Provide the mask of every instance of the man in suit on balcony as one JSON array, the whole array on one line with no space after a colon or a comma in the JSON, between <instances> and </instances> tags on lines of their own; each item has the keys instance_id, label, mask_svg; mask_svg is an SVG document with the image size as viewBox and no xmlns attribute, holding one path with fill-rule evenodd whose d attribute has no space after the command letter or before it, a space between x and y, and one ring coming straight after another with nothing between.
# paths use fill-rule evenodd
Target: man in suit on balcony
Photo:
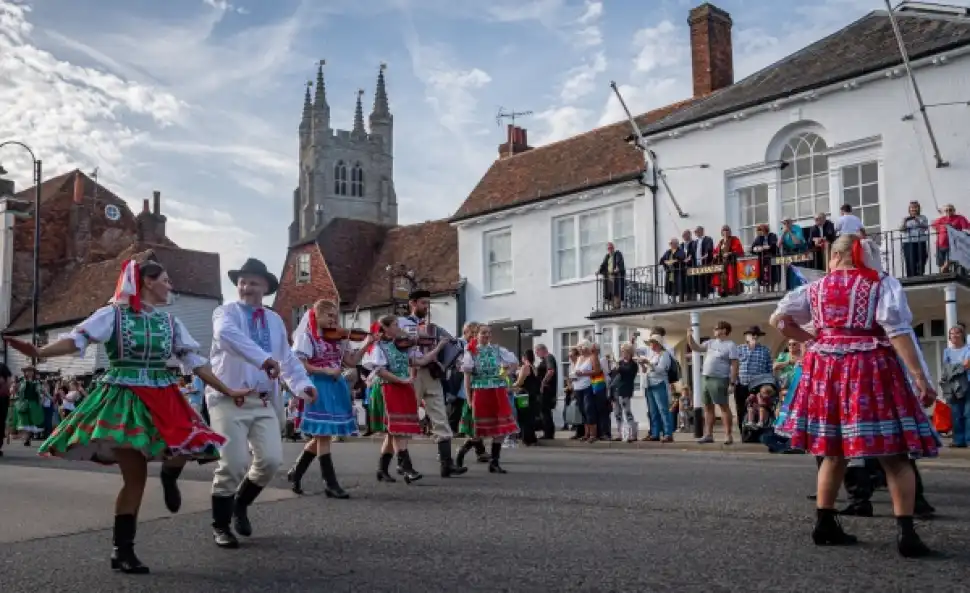
<instances>
[{"instance_id":1,"label":"man in suit on balcony","mask_svg":"<svg viewBox=\"0 0 970 593\"><path fill-rule=\"evenodd\" d=\"M611 302L614 309L619 309L624 296L626 275L626 270L623 255L620 251L616 250L613 242L608 242L607 247L607 253L597 273L603 278L603 302Z\"/></svg>"},{"instance_id":2,"label":"man in suit on balcony","mask_svg":"<svg viewBox=\"0 0 970 593\"><path fill-rule=\"evenodd\" d=\"M687 253L689 267L706 266L712 264L714 255L714 243L713 239L705 234L705 229L701 226L697 226L694 231L695 239L691 242L689 251ZM711 275L696 276L696 290L702 299L707 298L711 291Z\"/></svg>"}]
</instances>

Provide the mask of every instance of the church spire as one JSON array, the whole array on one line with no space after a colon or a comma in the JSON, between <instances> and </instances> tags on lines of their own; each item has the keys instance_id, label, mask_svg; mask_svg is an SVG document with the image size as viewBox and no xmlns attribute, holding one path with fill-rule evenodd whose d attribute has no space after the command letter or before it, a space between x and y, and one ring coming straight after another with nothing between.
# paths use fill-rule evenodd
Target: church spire
<instances>
[{"instance_id":1,"label":"church spire","mask_svg":"<svg viewBox=\"0 0 970 593\"><path fill-rule=\"evenodd\" d=\"M371 119L376 117L385 118L390 116L389 104L386 90L384 72L387 67L385 63L381 63L378 76L373 109L371 115Z\"/></svg>"},{"instance_id":2,"label":"church spire","mask_svg":"<svg viewBox=\"0 0 970 593\"><path fill-rule=\"evenodd\" d=\"M312 106L310 89L314 86L312 81L307 81L306 86L303 109L301 124L301 129L308 129L311 123Z\"/></svg>"},{"instance_id":3,"label":"church spire","mask_svg":"<svg viewBox=\"0 0 970 593\"><path fill-rule=\"evenodd\" d=\"M314 108L318 111L329 110L326 99L326 90L323 73L323 68L325 64L325 60L319 60L315 93L314 102Z\"/></svg>"},{"instance_id":4,"label":"church spire","mask_svg":"<svg viewBox=\"0 0 970 593\"><path fill-rule=\"evenodd\" d=\"M366 131L364 127L364 123L362 107L362 98L364 91L360 88L357 93L354 122L352 135L362 137L366 136Z\"/></svg>"}]
</instances>

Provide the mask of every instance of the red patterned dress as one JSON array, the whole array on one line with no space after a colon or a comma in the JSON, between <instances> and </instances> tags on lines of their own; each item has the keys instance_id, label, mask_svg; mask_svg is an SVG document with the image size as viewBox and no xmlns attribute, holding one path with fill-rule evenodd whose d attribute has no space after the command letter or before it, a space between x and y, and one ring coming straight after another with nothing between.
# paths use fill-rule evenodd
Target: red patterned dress
<instances>
[{"instance_id":1,"label":"red patterned dress","mask_svg":"<svg viewBox=\"0 0 970 593\"><path fill-rule=\"evenodd\" d=\"M791 447L814 455L853 458L875 457L905 454L912 458L937 456L939 440L917 398L889 338L911 332L912 316L900 283L890 276L873 280L859 270L835 270L823 278L786 295L779 304L775 315L787 315L800 325L812 323L818 337L807 350L802 365L802 378L798 384L788 416L779 432L791 437Z\"/></svg>"}]
</instances>

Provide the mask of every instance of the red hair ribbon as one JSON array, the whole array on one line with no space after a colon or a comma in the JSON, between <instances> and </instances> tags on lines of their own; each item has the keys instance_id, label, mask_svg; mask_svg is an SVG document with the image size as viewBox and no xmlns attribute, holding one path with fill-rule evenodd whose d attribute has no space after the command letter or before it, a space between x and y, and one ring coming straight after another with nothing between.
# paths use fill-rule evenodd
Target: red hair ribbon
<instances>
[{"instance_id":1,"label":"red hair ribbon","mask_svg":"<svg viewBox=\"0 0 970 593\"><path fill-rule=\"evenodd\" d=\"M472 338L468 343L466 349L469 352L473 355L477 355L478 351L478 345L477 338Z\"/></svg>"},{"instance_id":2,"label":"red hair ribbon","mask_svg":"<svg viewBox=\"0 0 970 593\"><path fill-rule=\"evenodd\" d=\"M315 310L312 306L308 312L308 325L310 329L311 335L315 340L319 341L320 337Z\"/></svg>"},{"instance_id":3,"label":"red hair ribbon","mask_svg":"<svg viewBox=\"0 0 970 593\"><path fill-rule=\"evenodd\" d=\"M853 266L859 271L862 276L871 281L876 282L880 281L878 272L870 268L866 265L863 250L862 242L858 237L853 238L851 255Z\"/></svg>"},{"instance_id":4,"label":"red hair ribbon","mask_svg":"<svg viewBox=\"0 0 970 593\"><path fill-rule=\"evenodd\" d=\"M141 308L140 295L142 282L138 263L133 259L127 261L123 264L122 269L116 284L116 289L111 302L118 304L127 304L134 312L140 312Z\"/></svg>"},{"instance_id":5,"label":"red hair ribbon","mask_svg":"<svg viewBox=\"0 0 970 593\"><path fill-rule=\"evenodd\" d=\"M377 336L381 331L381 326L379 322L373 322L370 327L370 331L372 335ZM368 346L367 353L370 353L374 348L376 344L376 340Z\"/></svg>"}]
</instances>

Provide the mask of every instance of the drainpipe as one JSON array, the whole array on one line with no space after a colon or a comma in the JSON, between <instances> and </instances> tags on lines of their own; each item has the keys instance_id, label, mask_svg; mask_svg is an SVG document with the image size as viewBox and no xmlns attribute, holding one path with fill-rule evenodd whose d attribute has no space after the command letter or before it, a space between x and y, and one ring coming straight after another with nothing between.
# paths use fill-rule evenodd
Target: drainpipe
<instances>
[{"instance_id":1,"label":"drainpipe","mask_svg":"<svg viewBox=\"0 0 970 593\"><path fill-rule=\"evenodd\" d=\"M467 316L467 279L461 278L458 284L457 290L455 294L457 311L456 312L456 337L461 337L462 331L466 322Z\"/></svg>"}]
</instances>

